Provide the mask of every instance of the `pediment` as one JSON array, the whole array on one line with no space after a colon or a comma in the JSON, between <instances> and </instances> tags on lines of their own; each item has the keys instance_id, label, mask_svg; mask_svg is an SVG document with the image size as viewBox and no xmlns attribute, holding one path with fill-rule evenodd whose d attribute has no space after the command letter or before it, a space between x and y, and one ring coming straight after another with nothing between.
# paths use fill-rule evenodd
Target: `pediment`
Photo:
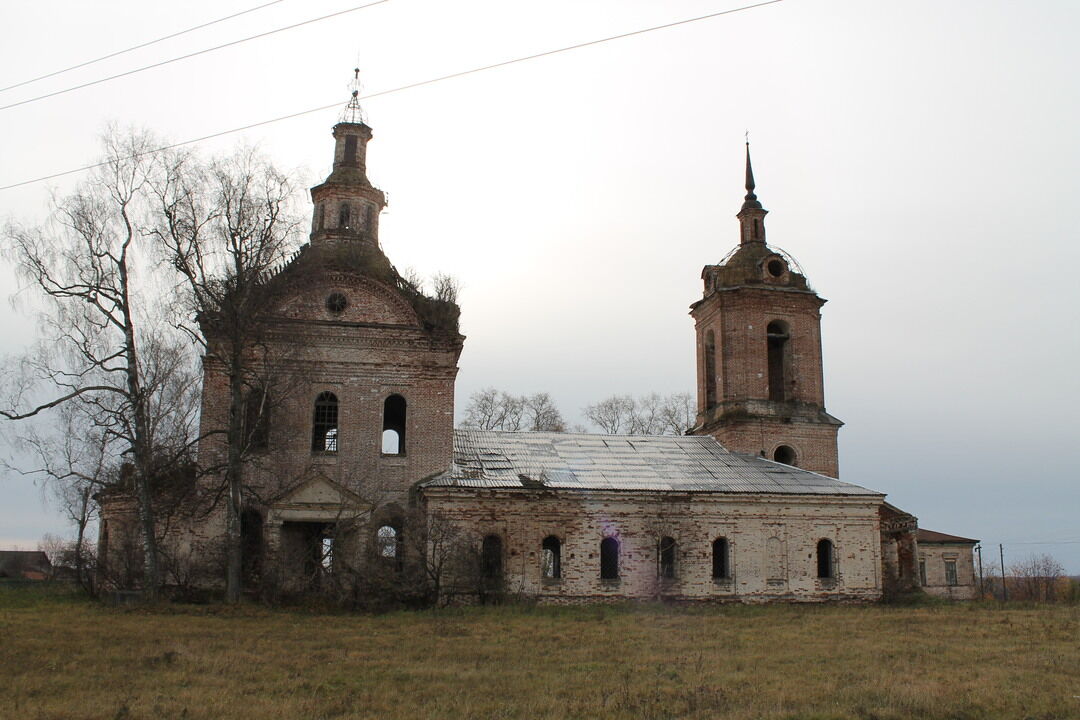
<instances>
[{"instance_id":1,"label":"pediment","mask_svg":"<svg viewBox=\"0 0 1080 720\"><path fill-rule=\"evenodd\" d=\"M275 314L292 320L391 325L417 326L419 322L413 308L396 290L375 279L343 272L329 272L312 278L296 289L278 304Z\"/></svg>"},{"instance_id":2,"label":"pediment","mask_svg":"<svg viewBox=\"0 0 1080 720\"><path fill-rule=\"evenodd\" d=\"M274 507L296 506L315 507L331 507L354 506L360 504L361 500L358 496L340 485L324 477L315 477L304 482L290 490L281 496L273 503Z\"/></svg>"}]
</instances>

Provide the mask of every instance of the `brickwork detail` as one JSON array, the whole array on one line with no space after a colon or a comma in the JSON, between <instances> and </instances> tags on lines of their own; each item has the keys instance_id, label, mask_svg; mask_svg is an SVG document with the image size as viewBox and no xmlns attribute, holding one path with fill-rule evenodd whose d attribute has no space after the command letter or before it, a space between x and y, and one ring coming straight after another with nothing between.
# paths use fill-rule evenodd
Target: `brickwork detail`
<instances>
[{"instance_id":1,"label":"brickwork detail","mask_svg":"<svg viewBox=\"0 0 1080 720\"><path fill-rule=\"evenodd\" d=\"M649 598L678 601L734 601L738 602L876 600L881 598L878 500L722 494L678 495L650 493L556 493L428 488L425 492L428 513L445 518L479 538L493 533L503 540L506 591L536 598L543 602L568 603ZM555 581L542 577L541 546L544 538L553 534L562 542L562 579ZM600 579L599 544L607 536L619 541L619 580ZM823 538L831 540L836 548L835 578L817 578L816 545ZM712 543L722 536L730 543L730 578L713 578ZM658 543L669 535L677 544L674 578L659 578ZM770 538L779 538L779 553L770 550Z\"/></svg>"}]
</instances>

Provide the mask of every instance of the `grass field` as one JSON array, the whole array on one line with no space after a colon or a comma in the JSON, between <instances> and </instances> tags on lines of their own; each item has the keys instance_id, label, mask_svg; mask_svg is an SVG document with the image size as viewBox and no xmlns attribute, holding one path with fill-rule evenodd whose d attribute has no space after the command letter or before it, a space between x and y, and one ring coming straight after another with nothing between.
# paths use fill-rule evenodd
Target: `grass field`
<instances>
[{"instance_id":1,"label":"grass field","mask_svg":"<svg viewBox=\"0 0 1080 720\"><path fill-rule=\"evenodd\" d=\"M677 608L650 605L574 608L498 607L362 616L243 606L164 606L157 608L112 608L56 593L0 588L0 718L818 718L1080 718L1080 609L1073 607L1010 607L957 605L836 607L800 606Z\"/></svg>"}]
</instances>

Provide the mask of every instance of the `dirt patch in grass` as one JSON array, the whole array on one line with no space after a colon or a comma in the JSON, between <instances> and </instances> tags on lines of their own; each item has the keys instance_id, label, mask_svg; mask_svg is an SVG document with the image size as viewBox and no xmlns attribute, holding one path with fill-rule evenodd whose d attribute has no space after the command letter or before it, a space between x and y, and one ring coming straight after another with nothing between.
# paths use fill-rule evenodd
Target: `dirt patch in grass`
<instances>
[{"instance_id":1,"label":"dirt patch in grass","mask_svg":"<svg viewBox=\"0 0 1080 720\"><path fill-rule=\"evenodd\" d=\"M923 607L734 606L680 609L644 605L597 608L470 608L373 616L317 614L257 607L169 606L158 608L111 608L71 598L29 601L18 591L0 590L0 717L39 718L656 718L898 719L1077 718L1080 714L1080 613L1076 607L927 606Z\"/></svg>"}]
</instances>

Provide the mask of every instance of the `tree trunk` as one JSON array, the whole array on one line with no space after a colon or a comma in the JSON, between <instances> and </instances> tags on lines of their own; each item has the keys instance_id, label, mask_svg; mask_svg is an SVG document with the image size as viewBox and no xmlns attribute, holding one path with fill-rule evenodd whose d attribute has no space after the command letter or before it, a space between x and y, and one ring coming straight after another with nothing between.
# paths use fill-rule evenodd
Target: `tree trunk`
<instances>
[{"instance_id":1,"label":"tree trunk","mask_svg":"<svg viewBox=\"0 0 1080 720\"><path fill-rule=\"evenodd\" d=\"M226 603L237 603L241 600L243 579L242 574L243 559L242 554L241 523L243 476L243 451L244 435L242 406L243 398L242 375L239 371L242 361L235 342L230 357L231 366L229 375L230 393L229 425L227 432L228 449L226 473L227 492L226 513Z\"/></svg>"}]
</instances>

